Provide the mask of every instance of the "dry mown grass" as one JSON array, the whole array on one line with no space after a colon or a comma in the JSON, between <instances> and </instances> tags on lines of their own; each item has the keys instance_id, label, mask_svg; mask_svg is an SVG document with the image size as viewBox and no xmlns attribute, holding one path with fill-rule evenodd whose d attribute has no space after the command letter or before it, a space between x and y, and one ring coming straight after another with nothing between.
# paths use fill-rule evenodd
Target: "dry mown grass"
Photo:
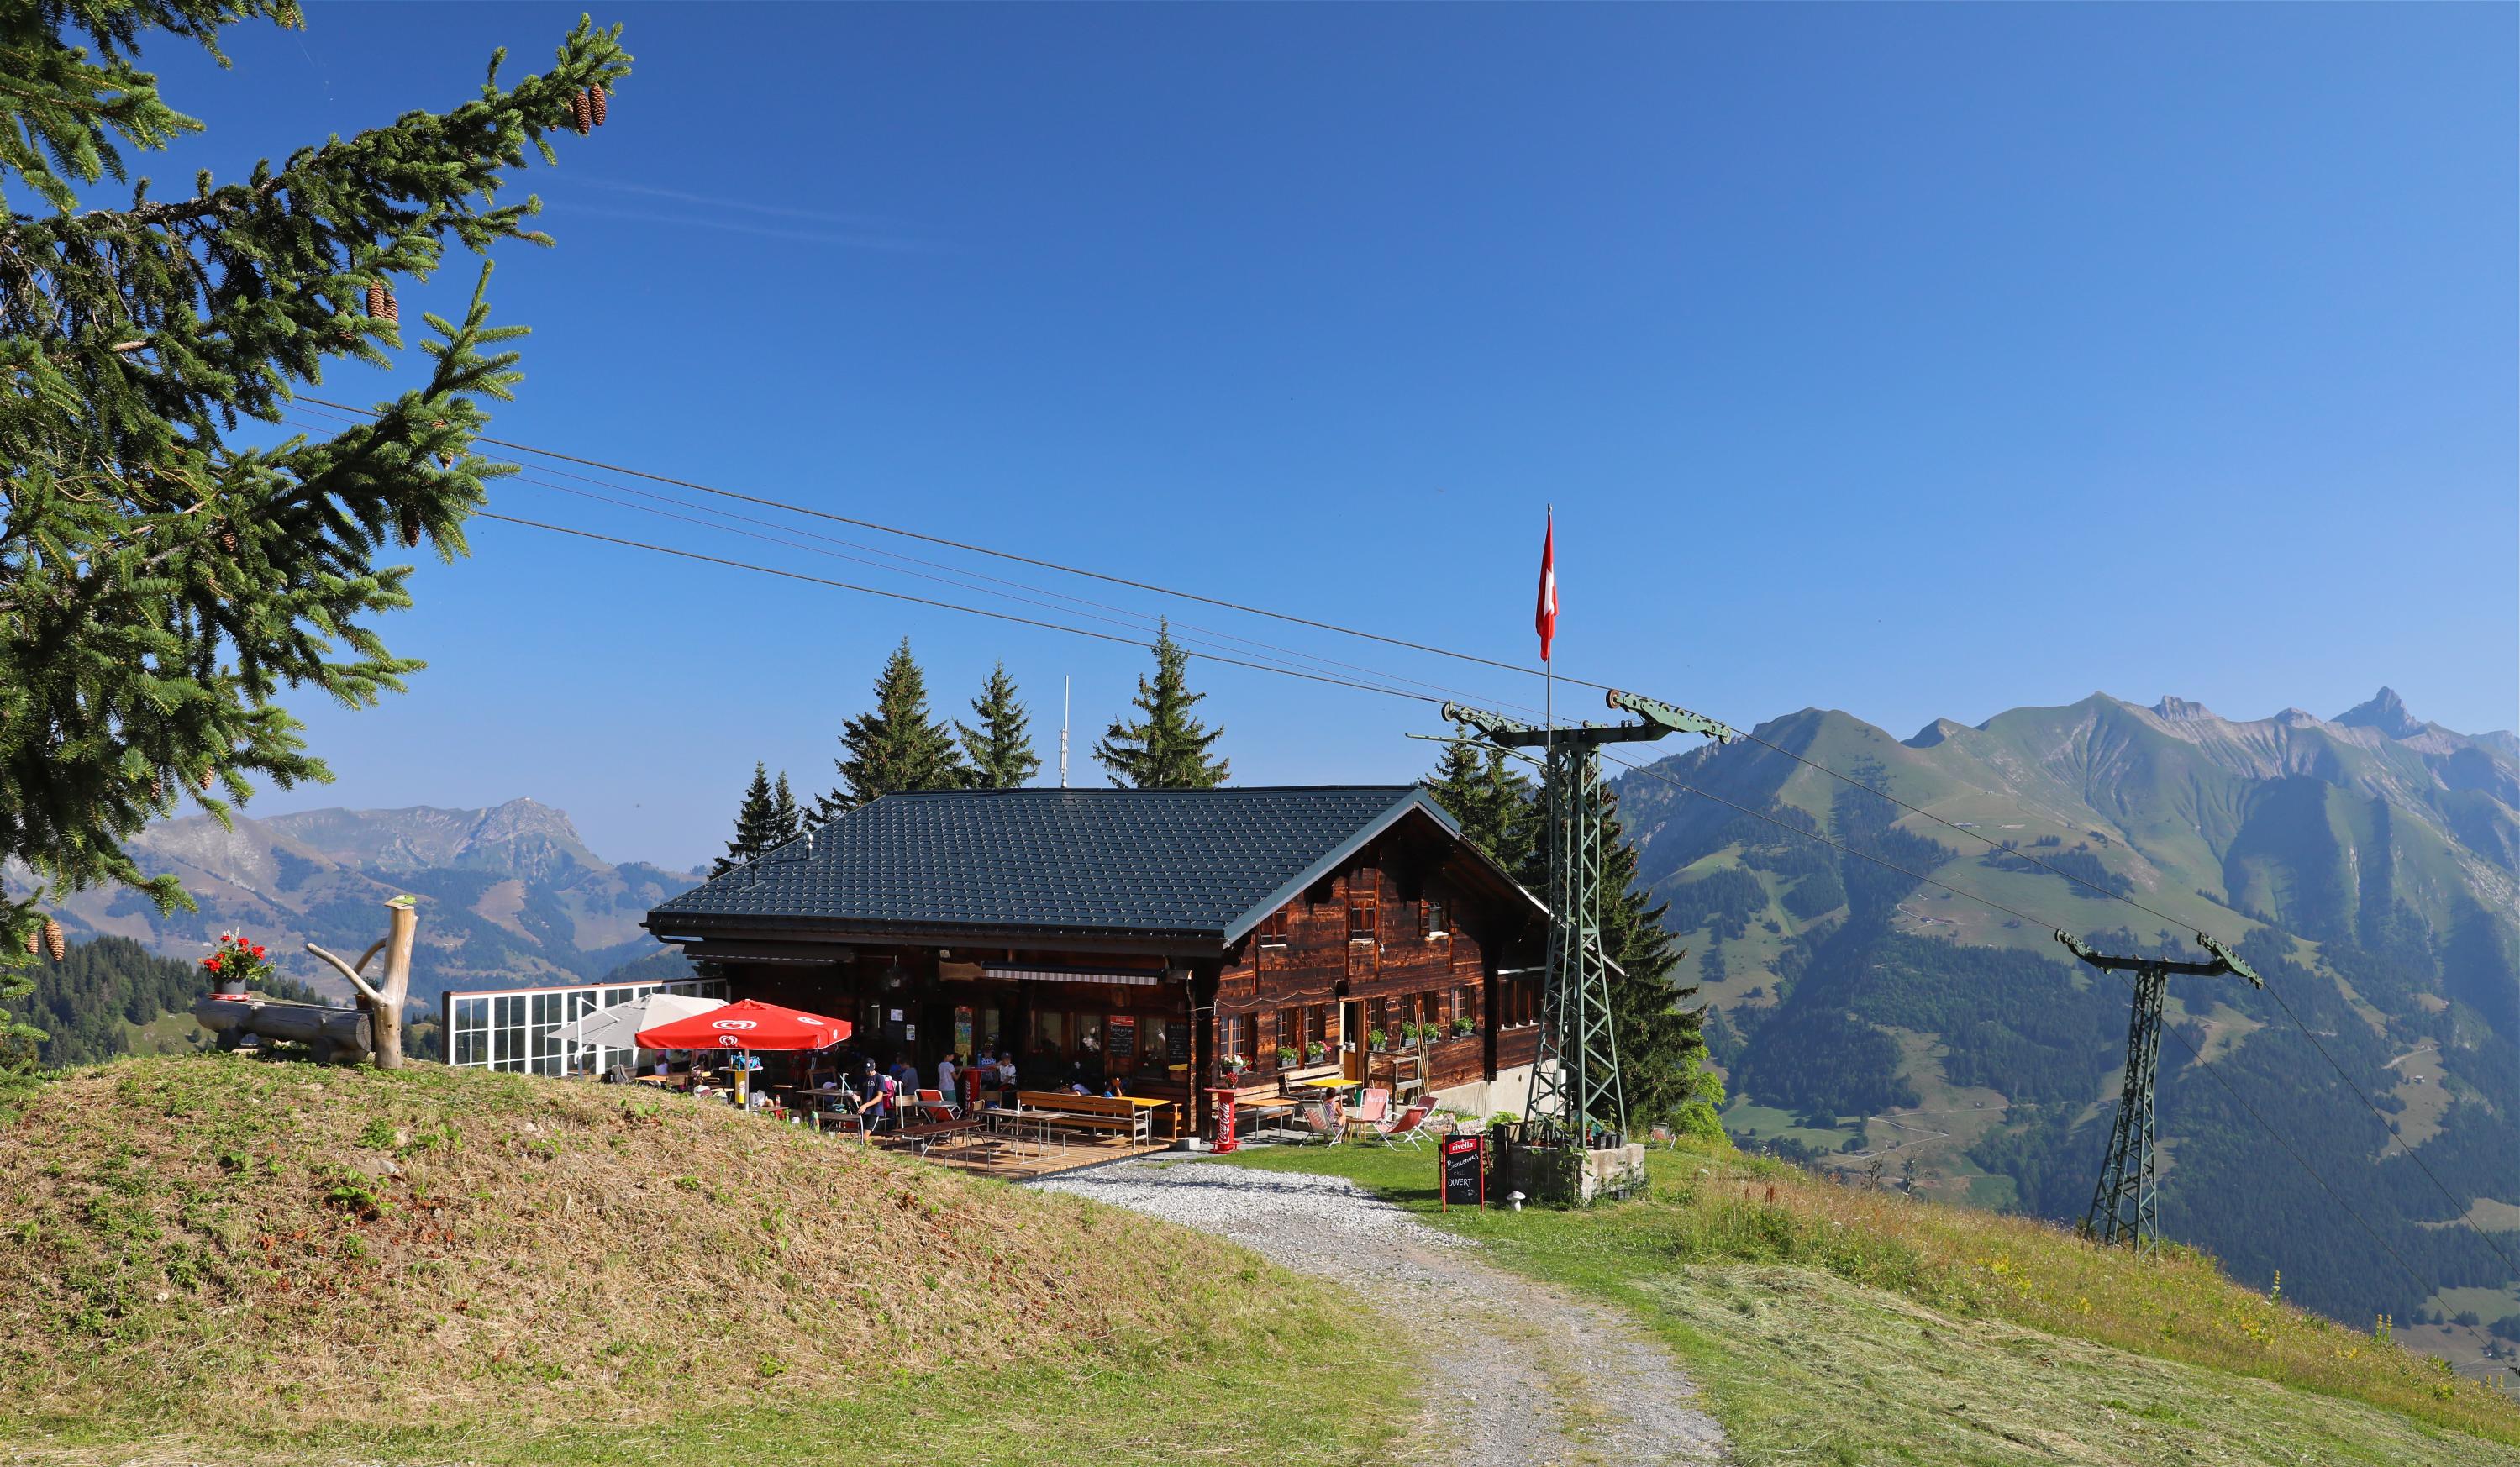
<instances>
[{"instance_id":1,"label":"dry mown grass","mask_svg":"<svg viewBox=\"0 0 2520 1467\"><path fill-rule=\"evenodd\" d=\"M1838 1184L1792 1169L1708 1154L1681 1168L1677 1196L1651 1211L1690 1257L1815 1264L1855 1282L1888 1288L1946 1311L2002 1319L2061 1335L2365 1401L2497 1441L2520 1445L2520 1413L2506 1397L2449 1370L2447 1363L2233 1284L2208 1256L2173 1244L2146 1256L2100 1247L2038 1221L1920 1203L1894 1192Z\"/></svg>"},{"instance_id":2,"label":"dry mown grass","mask_svg":"<svg viewBox=\"0 0 2520 1467\"><path fill-rule=\"evenodd\" d=\"M427 1066L395 1074L198 1056L119 1061L44 1089L0 1134L0 1420L178 1422L211 1399L223 1420L296 1430L412 1411L446 1418L657 1419L674 1399L807 1399L886 1373L983 1363L1153 1366L1270 1347L1279 1332L1316 1330L1329 1310L1289 1277L1259 1281L1260 1265L1221 1241L807 1135L679 1097Z\"/></svg>"},{"instance_id":3,"label":"dry mown grass","mask_svg":"<svg viewBox=\"0 0 2520 1467\"><path fill-rule=\"evenodd\" d=\"M2173 1246L2147 1256L2096 1246L2057 1226L1837 1182L1728 1150L1652 1152L1648 1197L1590 1212L1435 1210L1435 1168L1425 1156L1346 1146L1236 1153L1232 1165L1350 1175L1440 1225L1488 1243L1500 1263L1622 1301L1654 1324L1679 1323L1718 1284L1724 1310L1773 1309L1781 1335L1827 1341L1809 1348L1865 1372L1870 1386L1896 1381L1919 1335L1881 1303L1894 1295L1938 1316L1953 1355L1974 1342L2013 1342L2022 1331L2258 1379L2294 1391L2362 1402L2403 1416L2415 1435L2446 1430L2476 1439L2433 1460L2503 1460L2511 1455L2486 1444L2520 1446L2520 1411L2509 1399L2436 1360L2233 1284L2208 1257ZM1748 1460L1772 1419L1817 1412L1885 1441L1922 1441L1932 1433L1886 1429L1898 1410L1853 1407L1865 1391L1843 1387L1778 1392L1778 1355L1731 1375L1732 1356L1708 1368L1719 1413ZM1859 1334L1822 1321L1819 1304L1802 1319L1793 1275L1828 1275L1858 1288L1820 1288L1810 1298L1851 1308L1873 1290L1885 1297L1865 1307L1883 1323L1878 1350L1867 1360ZM2081 1427L2094 1442L2114 1435L2104 1398L2097 1421ZM2385 1460L2341 1450L2300 1458L2309 1461ZM2140 1394L2154 1376L2138 1370L2117 1388ZM1918 1446L1910 1459L1968 1461ZM1692 1340L1724 1340L1721 1330L1680 1332ZM1939 1409L1932 1390L1905 1402ZM1928 1372L1938 1361L1929 1348L1916 1360Z\"/></svg>"}]
</instances>

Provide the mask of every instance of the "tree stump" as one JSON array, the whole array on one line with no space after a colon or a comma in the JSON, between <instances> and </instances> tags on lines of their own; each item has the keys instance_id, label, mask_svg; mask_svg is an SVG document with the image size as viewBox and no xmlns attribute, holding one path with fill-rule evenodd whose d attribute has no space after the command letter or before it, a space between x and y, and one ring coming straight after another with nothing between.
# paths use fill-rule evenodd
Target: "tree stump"
<instances>
[{"instance_id":1,"label":"tree stump","mask_svg":"<svg viewBox=\"0 0 2520 1467\"><path fill-rule=\"evenodd\" d=\"M417 926L416 898L405 894L385 902L388 912L388 933L352 963L310 942L304 950L330 964L352 984L368 1021L370 1050L379 1069L391 1070L402 1068L402 1020L409 988L411 960ZM382 983L373 987L362 975L363 968L382 952L386 956Z\"/></svg>"}]
</instances>

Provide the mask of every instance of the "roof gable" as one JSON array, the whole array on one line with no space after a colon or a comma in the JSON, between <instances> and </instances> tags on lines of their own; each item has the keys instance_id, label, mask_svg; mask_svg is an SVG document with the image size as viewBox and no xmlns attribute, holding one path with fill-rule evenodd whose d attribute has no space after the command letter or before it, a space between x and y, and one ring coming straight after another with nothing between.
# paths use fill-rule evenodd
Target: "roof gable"
<instances>
[{"instance_id":1,"label":"roof gable","mask_svg":"<svg viewBox=\"0 0 2520 1467\"><path fill-rule=\"evenodd\" d=\"M650 914L650 927L665 937L676 918L773 917L912 927L990 927L1178 934L1230 943L1416 811L1457 838L1459 830L1424 790L1411 784L1161 790L1027 789L886 795L801 839L657 906Z\"/></svg>"}]
</instances>

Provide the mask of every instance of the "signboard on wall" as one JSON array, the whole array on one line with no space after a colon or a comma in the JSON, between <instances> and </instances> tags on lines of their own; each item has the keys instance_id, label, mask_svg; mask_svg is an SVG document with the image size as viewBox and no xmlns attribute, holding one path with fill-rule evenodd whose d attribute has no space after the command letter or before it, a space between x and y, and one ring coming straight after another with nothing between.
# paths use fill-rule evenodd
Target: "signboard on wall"
<instances>
[{"instance_id":1,"label":"signboard on wall","mask_svg":"<svg viewBox=\"0 0 2520 1467\"><path fill-rule=\"evenodd\" d=\"M1189 1062L1191 1034L1189 1024L1176 1019L1167 1026L1166 1059L1169 1064L1185 1064Z\"/></svg>"},{"instance_id":2,"label":"signboard on wall","mask_svg":"<svg viewBox=\"0 0 2520 1467\"><path fill-rule=\"evenodd\" d=\"M1108 1018L1106 1026L1107 1058L1116 1063L1133 1061L1137 1053L1138 1041L1137 1018L1130 1015L1114 1015Z\"/></svg>"}]
</instances>

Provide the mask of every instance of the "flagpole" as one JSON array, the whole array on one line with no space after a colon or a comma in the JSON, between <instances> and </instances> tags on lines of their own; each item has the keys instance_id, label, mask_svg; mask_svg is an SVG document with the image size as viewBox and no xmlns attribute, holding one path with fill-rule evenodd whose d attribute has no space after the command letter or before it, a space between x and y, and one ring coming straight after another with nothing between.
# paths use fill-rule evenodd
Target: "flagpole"
<instances>
[{"instance_id":1,"label":"flagpole","mask_svg":"<svg viewBox=\"0 0 2520 1467\"><path fill-rule=\"evenodd\" d=\"M1543 641L1545 683L1544 710L1545 743L1544 784L1548 816L1546 833L1552 847L1563 839L1558 807L1559 770L1554 753L1553 680L1554 580L1553 564L1553 501L1546 509L1548 572L1547 590L1551 599L1549 634ZM1548 884L1552 931L1547 957L1552 969L1543 980L1549 989L1557 985L1556 963L1567 936L1559 927L1561 895L1554 879ZM1571 1119L1563 1114L1568 1104L1563 1091L1565 1073L1563 1031L1563 1003L1553 1015L1544 1013L1544 1020L1553 1017L1557 1020L1561 1123ZM1547 853L1552 875L1561 868L1565 853L1552 850ZM1537 1124L1539 1117L1528 1118Z\"/></svg>"}]
</instances>

